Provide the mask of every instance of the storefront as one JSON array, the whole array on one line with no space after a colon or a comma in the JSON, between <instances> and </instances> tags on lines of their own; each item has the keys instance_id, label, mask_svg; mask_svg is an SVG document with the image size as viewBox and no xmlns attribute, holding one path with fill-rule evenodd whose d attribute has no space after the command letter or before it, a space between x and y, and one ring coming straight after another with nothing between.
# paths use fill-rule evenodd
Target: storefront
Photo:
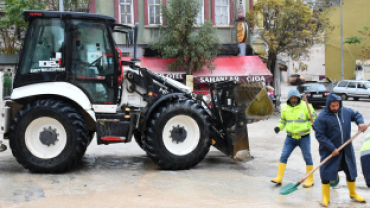
<instances>
[{"instance_id":1,"label":"storefront","mask_svg":"<svg viewBox=\"0 0 370 208\"><path fill-rule=\"evenodd\" d=\"M210 83L222 81L227 81L256 82L273 82L273 76L258 56L220 56L222 57L217 57L213 63L217 67L211 71L205 67L202 71L194 72L193 74L194 92L197 93L209 94L208 84ZM175 59L169 59L165 60L159 57L140 57L142 67L146 67L152 71L162 75L176 80L185 83L186 74L185 71L169 71L166 65L170 63ZM132 57L123 57L123 60L130 60Z\"/></svg>"}]
</instances>

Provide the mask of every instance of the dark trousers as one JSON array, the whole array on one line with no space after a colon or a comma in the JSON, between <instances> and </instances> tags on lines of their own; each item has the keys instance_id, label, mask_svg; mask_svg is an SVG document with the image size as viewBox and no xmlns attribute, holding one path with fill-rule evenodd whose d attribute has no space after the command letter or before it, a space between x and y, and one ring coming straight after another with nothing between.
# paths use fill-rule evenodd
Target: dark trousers
<instances>
[{"instance_id":1,"label":"dark trousers","mask_svg":"<svg viewBox=\"0 0 370 208\"><path fill-rule=\"evenodd\" d=\"M355 178L354 180L351 180L351 178L349 170L345 160L345 155L343 155L340 166L338 170L339 171L343 170L344 171L346 176L346 180L349 182L355 182ZM328 184L331 182L327 180L322 180L322 184Z\"/></svg>"}]
</instances>

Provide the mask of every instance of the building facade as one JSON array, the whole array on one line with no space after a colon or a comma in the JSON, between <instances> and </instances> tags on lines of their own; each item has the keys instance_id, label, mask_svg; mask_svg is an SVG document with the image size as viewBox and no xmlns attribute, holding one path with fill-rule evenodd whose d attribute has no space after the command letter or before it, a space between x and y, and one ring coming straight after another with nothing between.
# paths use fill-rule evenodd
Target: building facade
<instances>
[{"instance_id":1,"label":"building facade","mask_svg":"<svg viewBox=\"0 0 370 208\"><path fill-rule=\"evenodd\" d=\"M150 56L155 55L148 45L149 44L156 41L161 34L161 31L159 25L165 25L160 10L162 4L167 6L168 0L90 0L90 12L108 15L116 18L118 23L134 26L138 21L139 25L138 48L139 46L138 55L141 56ZM244 45L239 45L236 33L236 25L239 17L245 16L245 12L248 11L253 4L253 0L199 0L199 2L202 7L197 18L197 23L202 24L206 21L211 21L213 25L217 28L217 35L221 44L221 55L228 56L244 55L247 47ZM124 37L121 37L117 34L115 38L117 43L124 55L130 55L132 48L127 49L124 45Z\"/></svg>"},{"instance_id":2,"label":"building facade","mask_svg":"<svg viewBox=\"0 0 370 208\"><path fill-rule=\"evenodd\" d=\"M343 47L344 79L356 79L356 60L360 60L363 59L363 55L361 51L363 45L370 46L370 40L369 36L363 36L358 31L363 29L363 25L370 25L369 19L370 15L368 11L370 7L370 1L365 0L347 1L344 0L343 9L343 36L344 42L346 38L355 37L359 37L364 38L360 44L344 44ZM325 46L325 60L326 76L331 78L334 81L341 81L341 56L340 23L340 19L341 13L339 4L335 4L331 18L331 23L334 28L330 33L327 33L327 40Z\"/></svg>"},{"instance_id":3,"label":"building facade","mask_svg":"<svg viewBox=\"0 0 370 208\"><path fill-rule=\"evenodd\" d=\"M169 0L113 0L109 1L99 0L90 0L90 12L108 15L114 17L118 23L134 26L135 23L139 22L138 45L138 57L140 57L141 65L147 67L155 72L185 83L190 87L194 88L194 92L207 94L209 93L208 84L212 82L234 80L248 82L270 82L272 78L271 74L258 56L251 56L247 57L250 46L250 35L241 39L241 44L238 40L237 30L239 22L243 22L247 11L253 8L253 0L198 0L201 6L200 12L197 17L197 25L201 25L206 21L210 21L217 30L217 34L221 47L219 55L213 63L217 67L211 72L203 68L201 72L193 72L191 76L195 77L191 83L186 82L186 75L185 71L170 71L165 67L169 60L164 60L158 56L155 51L150 49L150 43L156 42L161 35L160 25L165 26L165 22L162 17L160 11L162 5L169 6ZM118 46L122 52L123 56L132 56L133 48L127 48L125 44L124 37L120 37L116 34L115 39ZM243 29L249 26L244 24Z\"/></svg>"}]
</instances>

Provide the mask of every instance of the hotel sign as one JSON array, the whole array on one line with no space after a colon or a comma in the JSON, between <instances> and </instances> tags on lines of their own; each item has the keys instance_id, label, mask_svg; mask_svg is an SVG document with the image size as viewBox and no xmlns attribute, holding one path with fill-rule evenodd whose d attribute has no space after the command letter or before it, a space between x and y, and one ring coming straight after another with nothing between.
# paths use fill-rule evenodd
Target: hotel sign
<instances>
[{"instance_id":1,"label":"hotel sign","mask_svg":"<svg viewBox=\"0 0 370 208\"><path fill-rule=\"evenodd\" d=\"M164 74L158 73L157 74L164 77L169 78L176 80L184 80L185 78L185 74L183 73L176 73L166 74L168 73Z\"/></svg>"}]
</instances>

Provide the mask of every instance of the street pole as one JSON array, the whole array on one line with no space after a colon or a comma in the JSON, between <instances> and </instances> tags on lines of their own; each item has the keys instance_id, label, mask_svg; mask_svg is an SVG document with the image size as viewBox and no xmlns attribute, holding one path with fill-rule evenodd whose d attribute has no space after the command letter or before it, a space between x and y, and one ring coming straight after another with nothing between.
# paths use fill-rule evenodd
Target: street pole
<instances>
[{"instance_id":1,"label":"street pole","mask_svg":"<svg viewBox=\"0 0 370 208\"><path fill-rule=\"evenodd\" d=\"M340 0L340 31L341 47L341 80L344 80L344 69L343 52L343 7L342 2L343 4L342 0Z\"/></svg>"},{"instance_id":2,"label":"street pole","mask_svg":"<svg viewBox=\"0 0 370 208\"><path fill-rule=\"evenodd\" d=\"M64 11L64 9L63 0L59 0L59 11Z\"/></svg>"},{"instance_id":3,"label":"street pole","mask_svg":"<svg viewBox=\"0 0 370 208\"><path fill-rule=\"evenodd\" d=\"M275 97L276 102L275 104L277 109L278 107L279 111L280 113L280 106L281 90L281 85L280 72L279 63L276 59L275 63L274 74L274 81L275 93Z\"/></svg>"}]
</instances>

